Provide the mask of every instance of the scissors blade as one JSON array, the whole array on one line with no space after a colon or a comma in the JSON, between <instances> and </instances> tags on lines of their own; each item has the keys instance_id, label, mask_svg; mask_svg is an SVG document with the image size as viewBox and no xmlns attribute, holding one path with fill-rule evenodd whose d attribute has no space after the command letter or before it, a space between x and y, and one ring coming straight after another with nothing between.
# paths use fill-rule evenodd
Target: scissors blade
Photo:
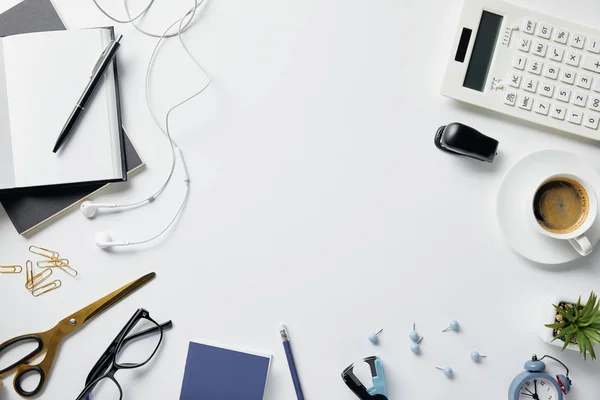
<instances>
[{"instance_id":1,"label":"scissors blade","mask_svg":"<svg viewBox=\"0 0 600 400\"><path fill-rule=\"evenodd\" d=\"M152 280L156 277L156 273L151 272L138 279L133 281L98 300L64 319L61 323L66 331L72 331L82 326L128 296Z\"/></svg>"}]
</instances>

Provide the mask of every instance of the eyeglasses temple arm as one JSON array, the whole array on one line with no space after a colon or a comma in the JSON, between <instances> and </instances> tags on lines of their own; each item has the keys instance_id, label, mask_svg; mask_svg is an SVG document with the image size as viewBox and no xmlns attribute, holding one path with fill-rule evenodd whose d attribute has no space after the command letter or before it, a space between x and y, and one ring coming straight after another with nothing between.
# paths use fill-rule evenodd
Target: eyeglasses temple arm
<instances>
[{"instance_id":1,"label":"eyeglasses temple arm","mask_svg":"<svg viewBox=\"0 0 600 400\"><path fill-rule=\"evenodd\" d=\"M167 330L172 328L172 321L168 321L160 325L141 331L129 336L124 339L121 347L131 341L150 334L155 333L160 330Z\"/></svg>"}]
</instances>

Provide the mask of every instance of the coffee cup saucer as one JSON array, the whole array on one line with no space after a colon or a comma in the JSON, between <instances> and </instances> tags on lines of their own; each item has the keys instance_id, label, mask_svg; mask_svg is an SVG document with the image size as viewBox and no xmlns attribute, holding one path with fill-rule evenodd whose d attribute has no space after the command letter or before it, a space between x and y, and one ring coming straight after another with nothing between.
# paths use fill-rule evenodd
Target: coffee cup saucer
<instances>
[{"instance_id":1,"label":"coffee cup saucer","mask_svg":"<svg viewBox=\"0 0 600 400\"><path fill-rule=\"evenodd\" d=\"M559 174L570 174L583 177L600 195L600 174L582 158L574 154L559 150L544 150L527 155L519 161L505 174L499 189L497 199L497 216L501 230L508 244L518 253L529 260L543 264L561 264L580 258L580 254L565 240L554 239L543 235L536 231L531 220L527 215L528 204L531 200L532 190L550 175ZM600 221L596 220L586 234L593 247L600 239Z\"/></svg>"}]
</instances>

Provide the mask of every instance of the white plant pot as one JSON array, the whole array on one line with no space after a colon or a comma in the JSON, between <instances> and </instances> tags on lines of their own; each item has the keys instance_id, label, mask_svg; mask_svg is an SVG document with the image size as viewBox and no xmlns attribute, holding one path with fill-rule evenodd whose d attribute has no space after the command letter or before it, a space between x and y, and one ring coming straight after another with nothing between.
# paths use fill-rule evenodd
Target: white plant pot
<instances>
[{"instance_id":1,"label":"white plant pot","mask_svg":"<svg viewBox=\"0 0 600 400\"><path fill-rule=\"evenodd\" d=\"M577 304L577 298L574 299L567 296L557 296L553 298L550 298L542 303L542 313L541 311L542 321L540 335L543 341L551 345L561 348L564 346L564 342L560 340L553 341L554 337L553 332L554 330L545 326L547 324L552 324L556 322L556 311L552 305L558 305L561 303L570 303ZM573 350L573 351L580 352L578 344L569 344L566 349Z\"/></svg>"}]
</instances>

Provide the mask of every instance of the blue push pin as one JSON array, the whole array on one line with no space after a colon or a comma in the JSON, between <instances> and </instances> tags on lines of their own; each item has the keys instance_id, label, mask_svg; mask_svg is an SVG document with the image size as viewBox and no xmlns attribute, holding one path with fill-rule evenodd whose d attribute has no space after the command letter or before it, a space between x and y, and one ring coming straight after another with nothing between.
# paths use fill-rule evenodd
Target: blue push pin
<instances>
[{"instance_id":1,"label":"blue push pin","mask_svg":"<svg viewBox=\"0 0 600 400\"><path fill-rule=\"evenodd\" d=\"M470 354L470 358L475 362L479 362L482 358L486 358L487 356L481 354L477 351L472 351Z\"/></svg>"},{"instance_id":2,"label":"blue push pin","mask_svg":"<svg viewBox=\"0 0 600 400\"><path fill-rule=\"evenodd\" d=\"M434 367L439 370L443 371L443 372L446 377L451 378L453 377L453 372L452 368L448 367L443 368L441 367L436 367L438 366Z\"/></svg>"},{"instance_id":3,"label":"blue push pin","mask_svg":"<svg viewBox=\"0 0 600 400\"><path fill-rule=\"evenodd\" d=\"M382 333L383 329L381 329L376 333L374 333L370 334L368 338L371 343L375 344L375 345L379 343L379 339L378 336Z\"/></svg>"},{"instance_id":4,"label":"blue push pin","mask_svg":"<svg viewBox=\"0 0 600 400\"><path fill-rule=\"evenodd\" d=\"M457 332L459 329L459 325L458 321L454 320L451 320L448 327L441 332L446 332L450 330Z\"/></svg>"},{"instance_id":5,"label":"blue push pin","mask_svg":"<svg viewBox=\"0 0 600 400\"><path fill-rule=\"evenodd\" d=\"M416 332L415 328L416 326L414 322L413 324L413 328L409 335L410 338L413 342L418 343L419 343L421 338L418 332Z\"/></svg>"},{"instance_id":6,"label":"blue push pin","mask_svg":"<svg viewBox=\"0 0 600 400\"><path fill-rule=\"evenodd\" d=\"M420 342L424 339L421 337L417 342L412 344L411 347L411 351L416 354L420 353Z\"/></svg>"}]
</instances>

